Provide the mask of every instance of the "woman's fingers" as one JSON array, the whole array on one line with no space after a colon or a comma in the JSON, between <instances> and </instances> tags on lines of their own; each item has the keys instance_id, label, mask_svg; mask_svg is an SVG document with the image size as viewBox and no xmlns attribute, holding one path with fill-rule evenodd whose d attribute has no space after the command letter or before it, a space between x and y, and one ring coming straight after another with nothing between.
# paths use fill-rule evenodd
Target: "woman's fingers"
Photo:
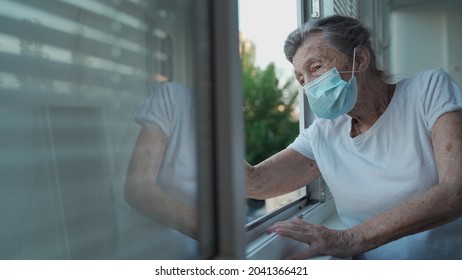
<instances>
[{"instance_id":1,"label":"woman's fingers","mask_svg":"<svg viewBox=\"0 0 462 280\"><path fill-rule=\"evenodd\" d=\"M268 228L268 232L273 232L283 237L285 237L307 244L308 247L304 250L291 256L292 259L305 259L320 255L330 255L340 257L345 257L353 255L353 250L351 245L352 235L345 231L340 231L327 228L321 225L312 224L304 221L297 217L290 220L278 222Z\"/></svg>"},{"instance_id":2,"label":"woman's fingers","mask_svg":"<svg viewBox=\"0 0 462 280\"><path fill-rule=\"evenodd\" d=\"M312 235L310 231L311 224L304 222L298 218L294 218L293 220L287 221L283 221L275 223L274 225L268 228L268 232L274 232L281 236L293 239L305 243L310 244L312 240Z\"/></svg>"}]
</instances>

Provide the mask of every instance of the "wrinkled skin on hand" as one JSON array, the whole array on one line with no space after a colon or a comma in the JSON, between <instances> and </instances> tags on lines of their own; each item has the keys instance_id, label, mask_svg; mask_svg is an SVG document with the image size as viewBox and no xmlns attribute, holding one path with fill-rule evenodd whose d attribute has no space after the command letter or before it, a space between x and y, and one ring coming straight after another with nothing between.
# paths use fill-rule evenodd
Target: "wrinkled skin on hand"
<instances>
[{"instance_id":1,"label":"wrinkled skin on hand","mask_svg":"<svg viewBox=\"0 0 462 280\"><path fill-rule=\"evenodd\" d=\"M270 233L273 232L281 236L290 238L308 244L307 248L302 252L294 254L289 258L294 259L305 259L321 255L329 255L341 258L353 256L359 253L354 249L356 248L354 236L349 230L333 230L320 225L311 224L304 221L297 217L296 217L291 220L277 222L266 230Z\"/></svg>"}]
</instances>

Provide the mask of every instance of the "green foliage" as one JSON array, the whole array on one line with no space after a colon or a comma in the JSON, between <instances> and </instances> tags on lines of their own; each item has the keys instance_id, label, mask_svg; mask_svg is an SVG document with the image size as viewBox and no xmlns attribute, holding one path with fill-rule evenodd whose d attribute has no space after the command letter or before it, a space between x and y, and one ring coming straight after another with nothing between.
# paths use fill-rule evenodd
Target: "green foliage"
<instances>
[{"instance_id":1,"label":"green foliage","mask_svg":"<svg viewBox=\"0 0 462 280\"><path fill-rule=\"evenodd\" d=\"M275 66L272 62L263 70L257 67L252 63L250 58L244 53L242 56L244 92L244 112L246 139L246 160L251 164L256 164L285 148L291 143L298 134L299 129L298 122L299 121L293 118L297 93L297 89L293 85L293 80L287 82L280 88Z\"/></svg>"}]
</instances>

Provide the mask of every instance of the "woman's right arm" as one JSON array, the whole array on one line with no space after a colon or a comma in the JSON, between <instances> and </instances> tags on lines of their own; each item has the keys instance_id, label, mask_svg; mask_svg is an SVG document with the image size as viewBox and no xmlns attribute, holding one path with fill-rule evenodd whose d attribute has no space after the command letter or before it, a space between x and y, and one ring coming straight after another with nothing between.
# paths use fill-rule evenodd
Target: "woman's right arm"
<instances>
[{"instance_id":1,"label":"woman's right arm","mask_svg":"<svg viewBox=\"0 0 462 280\"><path fill-rule=\"evenodd\" d=\"M282 195L298 189L306 185L321 175L318 168L316 162L304 156L291 148L287 148L254 166L246 163L246 197L257 199L265 199Z\"/></svg>"},{"instance_id":2,"label":"woman's right arm","mask_svg":"<svg viewBox=\"0 0 462 280\"><path fill-rule=\"evenodd\" d=\"M134 150L129 164L124 192L125 200L140 213L152 220L179 231L193 238L196 238L197 228L197 216L196 209L182 202L165 192L155 184L163 159L168 140L166 135L158 125L151 123L143 126L138 136Z\"/></svg>"}]
</instances>

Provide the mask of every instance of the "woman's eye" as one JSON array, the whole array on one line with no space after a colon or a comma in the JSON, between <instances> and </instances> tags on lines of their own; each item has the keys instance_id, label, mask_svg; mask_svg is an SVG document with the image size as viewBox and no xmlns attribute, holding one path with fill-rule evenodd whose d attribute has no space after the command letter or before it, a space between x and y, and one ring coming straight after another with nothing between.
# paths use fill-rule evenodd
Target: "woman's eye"
<instances>
[{"instance_id":1,"label":"woman's eye","mask_svg":"<svg viewBox=\"0 0 462 280\"><path fill-rule=\"evenodd\" d=\"M321 69L321 65L317 65L313 66L313 72L316 72Z\"/></svg>"}]
</instances>

